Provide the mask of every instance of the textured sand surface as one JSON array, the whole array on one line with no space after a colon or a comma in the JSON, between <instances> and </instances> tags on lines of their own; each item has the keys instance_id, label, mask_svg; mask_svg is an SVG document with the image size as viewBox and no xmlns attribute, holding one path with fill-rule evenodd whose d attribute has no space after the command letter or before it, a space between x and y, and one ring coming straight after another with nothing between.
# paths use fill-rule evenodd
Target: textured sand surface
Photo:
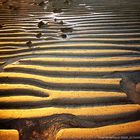
<instances>
[{"instance_id":1,"label":"textured sand surface","mask_svg":"<svg viewBox=\"0 0 140 140\"><path fill-rule=\"evenodd\" d=\"M19 134L17 130L2 130L1 128L0 133L0 139L3 140L19 140Z\"/></svg>"},{"instance_id":2,"label":"textured sand surface","mask_svg":"<svg viewBox=\"0 0 140 140\"><path fill-rule=\"evenodd\" d=\"M140 106L139 104L140 82L140 15L139 11L140 7L140 1L138 0L54 0L47 1L35 0L0 0L0 140L18 140L18 132L19 134L19 140L80 140L88 140L105 138L136 139L140 138ZM126 96L130 93L132 100ZM43 21L43 25L39 26L40 21ZM139 93L134 97L134 93Z\"/></svg>"}]
</instances>

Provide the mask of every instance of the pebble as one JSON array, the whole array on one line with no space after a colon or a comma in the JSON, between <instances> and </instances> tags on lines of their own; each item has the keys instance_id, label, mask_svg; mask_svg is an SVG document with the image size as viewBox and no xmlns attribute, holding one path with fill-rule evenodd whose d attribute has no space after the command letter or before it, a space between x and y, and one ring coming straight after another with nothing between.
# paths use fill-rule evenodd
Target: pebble
<instances>
[{"instance_id":1,"label":"pebble","mask_svg":"<svg viewBox=\"0 0 140 140\"><path fill-rule=\"evenodd\" d=\"M19 9L19 7L17 6L9 5L9 9L10 9L15 11Z\"/></svg>"},{"instance_id":2,"label":"pebble","mask_svg":"<svg viewBox=\"0 0 140 140\"><path fill-rule=\"evenodd\" d=\"M46 25L45 24L43 21L42 22L41 20L38 24L38 27L40 28Z\"/></svg>"},{"instance_id":3,"label":"pebble","mask_svg":"<svg viewBox=\"0 0 140 140\"><path fill-rule=\"evenodd\" d=\"M39 33L35 36L38 38L41 38L42 34L43 33Z\"/></svg>"},{"instance_id":4,"label":"pebble","mask_svg":"<svg viewBox=\"0 0 140 140\"><path fill-rule=\"evenodd\" d=\"M69 4L71 2L68 0L64 0L64 4Z\"/></svg>"},{"instance_id":5,"label":"pebble","mask_svg":"<svg viewBox=\"0 0 140 140\"><path fill-rule=\"evenodd\" d=\"M27 41L26 44L28 47L32 47L32 41Z\"/></svg>"},{"instance_id":6,"label":"pebble","mask_svg":"<svg viewBox=\"0 0 140 140\"><path fill-rule=\"evenodd\" d=\"M62 39L63 38L67 38L67 35L65 34L61 34Z\"/></svg>"},{"instance_id":7,"label":"pebble","mask_svg":"<svg viewBox=\"0 0 140 140\"><path fill-rule=\"evenodd\" d=\"M61 13L62 11L62 9L58 8L53 9L53 12L56 13Z\"/></svg>"},{"instance_id":8,"label":"pebble","mask_svg":"<svg viewBox=\"0 0 140 140\"><path fill-rule=\"evenodd\" d=\"M44 6L45 4L45 2L43 1L38 4L40 6Z\"/></svg>"}]
</instances>

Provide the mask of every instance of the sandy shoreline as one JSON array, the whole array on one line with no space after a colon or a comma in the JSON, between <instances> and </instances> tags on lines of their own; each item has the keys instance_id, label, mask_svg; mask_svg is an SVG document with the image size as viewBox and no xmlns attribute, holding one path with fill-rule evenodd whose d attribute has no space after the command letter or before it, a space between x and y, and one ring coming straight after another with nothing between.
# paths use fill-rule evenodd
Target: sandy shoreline
<instances>
[{"instance_id":1,"label":"sandy shoreline","mask_svg":"<svg viewBox=\"0 0 140 140\"><path fill-rule=\"evenodd\" d=\"M139 98L140 68L140 13L139 15L140 4L139 0L120 0L119 2L116 0L55 0L48 1L34 0L22 0L18 1L14 0L1 0L0 3L0 140L78 140L110 138L123 139L136 139L140 137L140 106L138 100L135 102L136 98ZM126 96L131 92L135 96L132 100Z\"/></svg>"}]
</instances>

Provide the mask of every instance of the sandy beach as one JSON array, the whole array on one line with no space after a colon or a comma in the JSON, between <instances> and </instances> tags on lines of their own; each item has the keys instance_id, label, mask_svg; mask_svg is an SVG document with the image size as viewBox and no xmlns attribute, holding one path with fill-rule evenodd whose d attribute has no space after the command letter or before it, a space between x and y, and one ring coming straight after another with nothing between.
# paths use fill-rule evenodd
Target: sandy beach
<instances>
[{"instance_id":1,"label":"sandy beach","mask_svg":"<svg viewBox=\"0 0 140 140\"><path fill-rule=\"evenodd\" d=\"M140 139L140 9L140 0L59 0L0 0L0 140L93 140L100 139L112 140L125 139Z\"/></svg>"}]
</instances>

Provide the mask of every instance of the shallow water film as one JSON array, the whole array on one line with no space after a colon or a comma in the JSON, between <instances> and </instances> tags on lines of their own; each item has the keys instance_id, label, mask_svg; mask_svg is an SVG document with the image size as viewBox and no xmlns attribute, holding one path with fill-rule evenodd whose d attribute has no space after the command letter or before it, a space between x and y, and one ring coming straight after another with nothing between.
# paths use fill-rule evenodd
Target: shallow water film
<instances>
[{"instance_id":1,"label":"shallow water film","mask_svg":"<svg viewBox=\"0 0 140 140\"><path fill-rule=\"evenodd\" d=\"M0 140L80 140L125 139L140 139L140 0L45 0L0 0Z\"/></svg>"}]
</instances>

